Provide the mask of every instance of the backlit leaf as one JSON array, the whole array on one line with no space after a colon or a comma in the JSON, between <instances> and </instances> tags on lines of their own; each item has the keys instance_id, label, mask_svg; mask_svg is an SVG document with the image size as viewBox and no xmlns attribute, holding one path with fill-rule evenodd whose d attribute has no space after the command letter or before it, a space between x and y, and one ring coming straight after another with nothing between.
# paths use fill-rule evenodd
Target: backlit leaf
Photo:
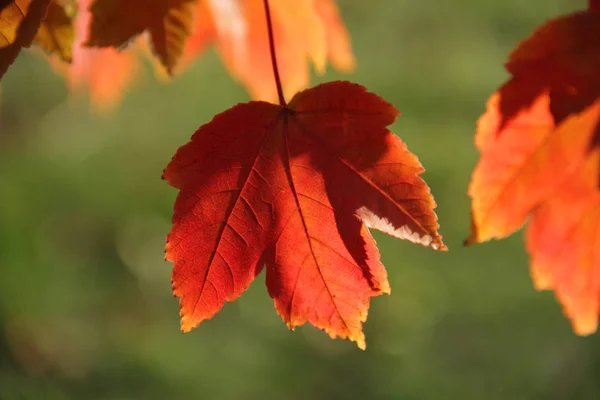
<instances>
[{"instance_id":1,"label":"backlit leaf","mask_svg":"<svg viewBox=\"0 0 600 400\"><path fill-rule=\"evenodd\" d=\"M290 329L308 322L335 337L349 338L365 349L362 323L366 320L370 297L390 292L386 271L380 261L376 245L367 228L371 228L436 249L446 249L439 234L434 201L426 184L419 176L424 170L415 156L386 127L394 122L398 112L392 105L358 85L345 82L332 82L298 93L286 108L265 102L253 102L237 105L198 129L189 143L180 148L165 170L164 178L179 191L174 208L173 227L167 238L166 258L174 263L172 279L174 292L180 298L182 331L188 331L218 312L226 301L233 301L242 294L266 265L266 285L279 314Z\"/></svg>"},{"instance_id":2,"label":"backlit leaf","mask_svg":"<svg viewBox=\"0 0 600 400\"><path fill-rule=\"evenodd\" d=\"M600 159L600 153L597 148L587 159L585 163L534 213L527 230L527 248L531 256L531 268L535 286L540 290L554 289L567 314L571 317L575 331L581 335L593 333L597 330L600 301L600 195L598 189L598 182ZM598 121L600 101L592 111Z\"/></svg>"},{"instance_id":3,"label":"backlit leaf","mask_svg":"<svg viewBox=\"0 0 600 400\"><path fill-rule=\"evenodd\" d=\"M481 157L473 173L469 191L472 201L471 235L466 242L476 243L495 238L507 237L531 219L527 232L527 248L531 257L532 276L538 289L554 289L577 333L586 334L597 330L600 262L596 252L598 223L599 170L598 150L600 143L600 11L591 7L587 11L575 13L550 21L538 29L512 52L506 67L513 77L489 99L486 113L479 119L475 141Z\"/></svg>"},{"instance_id":4,"label":"backlit leaf","mask_svg":"<svg viewBox=\"0 0 600 400\"><path fill-rule=\"evenodd\" d=\"M186 43L181 65L185 67L199 57L209 44L214 44L220 56L233 77L243 83L254 99L273 101L277 98L276 89L272 76L265 16L262 1L254 0L200 0L194 8L194 31ZM307 87L309 80L308 60L312 61L318 74L324 73L328 59L338 70L349 71L353 69L355 63L351 48L348 34L340 17L334 0L271 0L271 5L275 36L275 44L284 92L289 95Z\"/></svg>"}]
</instances>

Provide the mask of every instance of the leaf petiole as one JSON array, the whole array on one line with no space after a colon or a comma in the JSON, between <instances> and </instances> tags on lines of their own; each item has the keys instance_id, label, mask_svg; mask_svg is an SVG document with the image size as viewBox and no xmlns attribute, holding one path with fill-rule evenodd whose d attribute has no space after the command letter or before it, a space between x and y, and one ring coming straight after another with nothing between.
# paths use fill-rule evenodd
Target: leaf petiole
<instances>
[{"instance_id":1,"label":"leaf petiole","mask_svg":"<svg viewBox=\"0 0 600 400\"><path fill-rule=\"evenodd\" d=\"M279 105L284 108L288 107L284 96L279 72L277 62L274 39L272 19L268 0L264 0L264 5L266 17L268 33L270 53L274 76L276 86L279 100Z\"/></svg>"}]
</instances>

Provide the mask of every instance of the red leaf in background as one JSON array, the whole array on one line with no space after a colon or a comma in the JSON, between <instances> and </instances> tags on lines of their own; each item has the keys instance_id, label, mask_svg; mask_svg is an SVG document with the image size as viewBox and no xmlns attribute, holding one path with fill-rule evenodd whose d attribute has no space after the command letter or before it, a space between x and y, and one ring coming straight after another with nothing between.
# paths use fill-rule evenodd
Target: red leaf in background
<instances>
[{"instance_id":1,"label":"red leaf in background","mask_svg":"<svg viewBox=\"0 0 600 400\"><path fill-rule=\"evenodd\" d=\"M368 227L436 249L446 249L439 234L434 200L426 183L418 176L424 171L416 157L386 127L394 122L398 112L392 105L358 85L345 82L332 82L298 93L286 107L263 102L252 102L235 106L198 129L189 143L180 148L165 170L164 177L170 185L180 190L174 208L173 227L167 238L166 258L175 263L172 278L175 296L180 297L182 331L188 331L218 312L226 301L233 301L243 293L266 264L266 286L279 313L290 329L308 322L335 337L349 338L365 349L362 323L366 320L370 297L390 292L387 275Z\"/></svg>"},{"instance_id":2,"label":"red leaf in background","mask_svg":"<svg viewBox=\"0 0 600 400\"><path fill-rule=\"evenodd\" d=\"M599 228L596 221L599 176L597 155L600 139L600 11L590 10L556 18L540 28L513 51L506 67L513 77L489 99L487 112L479 119L475 141L481 157L473 173L469 191L472 201L472 231L467 243L475 243L508 236L532 218L527 233L527 247L531 257L532 272L536 286L541 289L554 289L579 334L596 331L600 285L596 277L600 272L600 260L593 254L595 233Z\"/></svg>"},{"instance_id":3,"label":"red leaf in background","mask_svg":"<svg viewBox=\"0 0 600 400\"><path fill-rule=\"evenodd\" d=\"M186 43L181 62L182 66L187 66L202 54L208 45L214 44L219 54L232 76L241 82L248 90L252 98L260 100L273 101L277 98L276 89L271 70L266 22L262 2L258 0L200 0L194 8L194 30ZM311 60L318 74L323 74L328 60L339 70L348 71L353 70L355 62L349 42L349 37L341 19L334 0L274 0L271 5L273 12L273 25L277 39L276 50L284 90L285 94L292 94L307 87L309 82L309 70L307 61Z\"/></svg>"}]
</instances>

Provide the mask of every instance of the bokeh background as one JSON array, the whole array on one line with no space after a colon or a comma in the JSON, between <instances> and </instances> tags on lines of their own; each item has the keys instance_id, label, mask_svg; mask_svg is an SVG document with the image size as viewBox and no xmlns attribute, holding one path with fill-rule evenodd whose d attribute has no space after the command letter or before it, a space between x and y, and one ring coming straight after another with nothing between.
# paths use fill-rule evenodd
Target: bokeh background
<instances>
[{"instance_id":1,"label":"bokeh background","mask_svg":"<svg viewBox=\"0 0 600 400\"><path fill-rule=\"evenodd\" d=\"M548 18L585 6L584 0L504 1L458 0L338 0L351 35L359 66L353 75L330 73L312 82L343 78L362 83L395 104L404 113L392 128L419 157L427 170L424 176L439 203L438 214L449 253L440 253L375 233L394 294L373 299L365 329L368 347L365 353L348 341L334 340L309 325L290 333L277 315L260 276L247 293L189 334L179 333L178 304L171 294L170 279L171 265L162 258L176 191L159 178L175 150L187 141L196 128L235 103L248 100L244 90L230 79L213 50L168 85L156 82L148 65L143 77L112 115L97 115L85 100L69 101L64 82L38 52L25 51L3 80L0 110L0 399L253 399L544 399L600 399L600 336L575 337L552 293L533 290L521 232L508 239L465 249L461 244L469 230L469 201L466 194L470 173L478 158L472 142L475 124L489 95L507 78L502 65L510 49Z\"/></svg>"}]
</instances>

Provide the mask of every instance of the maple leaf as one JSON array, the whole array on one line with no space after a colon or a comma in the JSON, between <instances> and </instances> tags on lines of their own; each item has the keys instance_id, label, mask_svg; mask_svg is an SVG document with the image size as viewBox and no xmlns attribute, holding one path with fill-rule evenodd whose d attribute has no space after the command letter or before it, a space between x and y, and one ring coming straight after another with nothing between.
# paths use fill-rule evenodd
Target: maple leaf
<instances>
[{"instance_id":1,"label":"maple leaf","mask_svg":"<svg viewBox=\"0 0 600 400\"><path fill-rule=\"evenodd\" d=\"M532 274L539 289L554 289L568 316L572 319L576 332L581 334L594 332L597 325L599 286L595 281L600 268L591 251L594 247L593 222L582 222L582 213L590 210L598 191L597 150L600 144L599 112L600 84L600 13L590 2L590 9L557 18L543 25L513 51L505 67L513 77L490 97L486 113L478 120L475 143L482 156L473 172L469 190L472 201L471 236L466 240L467 244L507 237L531 219L527 234L527 247L531 257ZM591 234L590 238L582 238L582 232ZM581 186L592 181L584 191Z\"/></svg>"},{"instance_id":2,"label":"maple leaf","mask_svg":"<svg viewBox=\"0 0 600 400\"><path fill-rule=\"evenodd\" d=\"M23 47L30 47L35 36L46 13L50 0L5 0L0 3L0 79L3 77L9 67L17 57Z\"/></svg>"},{"instance_id":3,"label":"maple leaf","mask_svg":"<svg viewBox=\"0 0 600 400\"><path fill-rule=\"evenodd\" d=\"M190 142L180 148L165 170L163 178L179 191L174 208L173 227L167 238L166 259L175 263L172 278L174 294L180 298L182 331L188 331L219 311L226 301L232 301L241 295L266 265L266 284L278 313L290 329L308 322L326 331L331 337L349 338L364 350L366 344L361 324L366 320L370 297L391 292L386 272L380 261L376 244L367 227L432 248L446 250L438 231L435 203L427 185L420 177L423 167L402 141L385 128L394 122L398 112L391 104L357 84L338 81L323 84L296 94L287 107L258 101L238 105L219 115L196 131Z\"/></svg>"},{"instance_id":4,"label":"maple leaf","mask_svg":"<svg viewBox=\"0 0 600 400\"><path fill-rule=\"evenodd\" d=\"M73 47L73 59L71 63L67 64L54 59L49 60L54 69L66 79L70 91L75 94L85 91L89 93L90 98L93 108L103 113L111 112L119 102L124 92L140 73L140 62L134 50L136 45L134 43L132 51L120 52L113 48L92 48L81 45L87 40L88 30L91 19L89 8L93 0L77 0L76 7L78 11L74 25L75 43Z\"/></svg>"},{"instance_id":5,"label":"maple leaf","mask_svg":"<svg viewBox=\"0 0 600 400\"><path fill-rule=\"evenodd\" d=\"M531 257L531 267L535 285L538 290L554 289L564 308L566 314L572 317L575 332L584 335L596 331L600 306L600 192L598 188L600 157L599 149L595 149L571 178L564 182L560 189L547 199L534 214L529 224L527 232L527 247ZM600 101L593 110L589 110L596 122L600 114Z\"/></svg>"},{"instance_id":6,"label":"maple leaf","mask_svg":"<svg viewBox=\"0 0 600 400\"><path fill-rule=\"evenodd\" d=\"M276 100L276 88L270 69L269 46L265 17L261 0L199 0L194 9L194 30L186 43L181 61L181 68L188 66L199 57L210 44L214 44L221 58L232 76L243 83L253 99L272 101ZM354 68L355 62L350 45L349 36L340 17L334 0L272 0L273 16L273 27L277 40L275 44L284 92L290 95L308 86L309 78L308 60L312 61L317 73L323 74L328 60L339 70L350 71Z\"/></svg>"},{"instance_id":7,"label":"maple leaf","mask_svg":"<svg viewBox=\"0 0 600 400\"><path fill-rule=\"evenodd\" d=\"M109 47L122 48L131 42L133 38L146 31L149 33L152 48L169 73L171 73L183 51L186 39L191 34L193 19L193 5L199 0L156 0L152 1L142 0L95 0L92 4L90 10L92 14L89 38L84 45L98 47Z\"/></svg>"},{"instance_id":8,"label":"maple leaf","mask_svg":"<svg viewBox=\"0 0 600 400\"><path fill-rule=\"evenodd\" d=\"M75 0L52 0L48 7L47 13L39 29L35 38L35 42L49 54L57 54L64 62L72 62L72 50L75 34L75 28L73 23L77 10Z\"/></svg>"}]
</instances>

